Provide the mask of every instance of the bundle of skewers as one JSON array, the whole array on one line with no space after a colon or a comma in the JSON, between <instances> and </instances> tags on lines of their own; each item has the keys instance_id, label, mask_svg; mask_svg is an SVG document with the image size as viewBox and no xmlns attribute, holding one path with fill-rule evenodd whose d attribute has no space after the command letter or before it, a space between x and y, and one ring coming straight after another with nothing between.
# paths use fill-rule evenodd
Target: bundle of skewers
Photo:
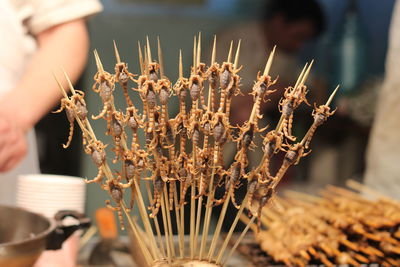
<instances>
[{"instance_id":1,"label":"bundle of skewers","mask_svg":"<svg viewBox=\"0 0 400 267\"><path fill-rule=\"evenodd\" d=\"M265 257L270 257L268 265L305 266L316 264L323 264L327 266L334 266L342 264L348 264L352 266L365 266L365 264L379 264L379 266L400 266L400 202L393 200L381 195L354 181L350 180L347 185L356 191L328 185L321 193L321 197L291 191L286 193L286 198L278 198L274 200L276 204L267 209L263 209L261 219L264 230L259 231L255 225L252 226L256 234L256 239L262 251L266 253ZM248 221L246 217L242 217L243 221Z\"/></svg>"},{"instance_id":2,"label":"bundle of skewers","mask_svg":"<svg viewBox=\"0 0 400 267\"><path fill-rule=\"evenodd\" d=\"M97 138L90 124L83 92L74 89L65 72L72 96L68 96L58 79L58 83L64 94L59 111L65 109L71 128L67 144L63 146L67 148L72 138L74 123L77 122L82 131L84 151L90 155L98 169L98 175L93 179L88 179L86 183L97 183L111 196L106 205L117 212L123 229L125 216L148 265L163 265L176 266L195 261L220 266L225 264L256 219L260 222L261 210L275 195L275 189L289 167L298 164L301 158L308 154L310 142L316 129L334 113L329 108L334 92L326 103L315 107L311 114L315 120L309 130L299 142L292 134L294 111L303 103L308 104L306 97L308 92L306 82L313 62L305 65L295 84L285 89L279 107L281 118L274 129L260 128L262 102L268 101L268 96L278 91L270 87L276 83L269 75L275 51L275 47L269 56L263 71L258 73L251 93L254 103L248 120L241 126L231 125L230 114L232 99L240 94L239 58L240 40L234 56L232 42L225 61L221 64L216 63L216 41L214 37L210 66L201 61L201 35L194 38L193 59L189 79L183 76L182 52L180 52L178 68L179 78L174 84L165 76L161 46L158 39L158 61L154 60L148 38L143 50L139 42L140 75L133 75L121 58L114 41L116 61L114 73L108 72L104 69L98 53L94 51L97 67L93 89L101 98L104 107L97 116L91 116L93 120L103 119L113 148L106 151L107 144ZM264 134L262 147L264 154L257 168L248 171L248 154L255 148L254 137ZM250 221L228 254L228 244L246 205L249 209ZM276 175L271 173L269 166L272 157L280 152L285 154L282 164ZM229 161L223 152L227 143L234 143L237 149L231 166L224 165ZM115 90L122 90L126 101L122 110L115 105L113 94ZM174 116L168 111L169 101L174 94L179 100L179 112ZM136 205L138 209L143 228L132 219L130 211ZM218 205L222 205L215 227L210 223L213 210ZM236 217L229 219L225 217L229 204L237 209ZM247 184L247 191L243 199L237 199L237 188ZM143 107L133 102L131 97L134 93L139 94ZM215 193L220 186L226 191L222 199L217 199ZM222 226L231 225L224 239L220 240ZM128 191L131 199L127 204L123 198ZM140 130L144 132L145 142L139 139ZM189 235L189 242L185 243L185 227ZM121 171L112 171L116 167ZM178 241L174 242L175 235Z\"/></svg>"}]
</instances>

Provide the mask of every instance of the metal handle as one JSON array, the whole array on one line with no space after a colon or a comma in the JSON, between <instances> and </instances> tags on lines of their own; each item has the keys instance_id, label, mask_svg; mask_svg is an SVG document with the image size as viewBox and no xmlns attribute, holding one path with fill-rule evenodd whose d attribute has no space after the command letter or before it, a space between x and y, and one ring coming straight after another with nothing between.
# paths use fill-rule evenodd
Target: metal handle
<instances>
[{"instance_id":1,"label":"metal handle","mask_svg":"<svg viewBox=\"0 0 400 267\"><path fill-rule=\"evenodd\" d=\"M84 229L90 227L91 223L90 219L83 214L79 212L71 210L61 210L55 214L54 218L56 225L54 230L48 237L46 247L47 250L56 250L61 248L63 242L67 239L76 231L80 229ZM78 222L77 224L69 225L64 225L64 218L71 217L77 220Z\"/></svg>"}]
</instances>

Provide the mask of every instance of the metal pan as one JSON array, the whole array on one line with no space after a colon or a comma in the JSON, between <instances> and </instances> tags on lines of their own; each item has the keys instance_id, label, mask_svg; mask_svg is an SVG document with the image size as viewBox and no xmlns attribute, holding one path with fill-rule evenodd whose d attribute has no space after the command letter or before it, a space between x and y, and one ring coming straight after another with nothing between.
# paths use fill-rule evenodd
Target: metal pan
<instances>
[{"instance_id":1,"label":"metal pan","mask_svg":"<svg viewBox=\"0 0 400 267\"><path fill-rule=\"evenodd\" d=\"M44 250L53 250L60 249L63 242L77 230L90 227L90 220L82 214L75 211L66 210L58 212L53 219L49 219L41 215L18 208L0 205L0 266L19 267L23 267L32 266ZM63 220L67 217L72 217L76 219L78 223L71 225L64 225Z\"/></svg>"}]
</instances>

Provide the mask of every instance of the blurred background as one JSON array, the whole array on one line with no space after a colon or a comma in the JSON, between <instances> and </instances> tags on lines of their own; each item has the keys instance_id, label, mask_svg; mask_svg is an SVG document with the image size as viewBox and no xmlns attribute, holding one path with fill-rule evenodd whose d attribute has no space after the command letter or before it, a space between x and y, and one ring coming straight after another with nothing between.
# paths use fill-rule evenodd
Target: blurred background
<instances>
[{"instance_id":1,"label":"blurred background","mask_svg":"<svg viewBox=\"0 0 400 267\"><path fill-rule=\"evenodd\" d=\"M103 0L104 11L88 21L91 40L91 51L87 68L76 87L86 92L90 114L96 114L101 108L101 100L91 89L96 68L92 51L97 48L106 70L113 72L115 61L112 40L117 42L122 60L128 62L130 72L139 73L137 42L143 42L148 34L155 54L156 36L160 37L164 55L166 74L173 82L177 77L179 48L183 50L185 70L188 76L191 59L193 36L201 32L204 61L210 58L212 38L217 33L218 52L217 57L219 62L226 58L230 40L242 39L242 51L239 63L244 65L242 79L242 91L249 91L259 69L263 69L267 57L273 45L277 44L278 50L272 73L280 76L277 87L281 88L294 83L304 64L312 59L316 60L309 81L310 97L308 102L320 104L339 83L342 88L335 103L339 108L336 115L318 131L312 145L314 152L287 174L282 186L310 192L328 183L341 185L348 178L362 179L365 168L365 151L374 115L375 101L382 83L388 40L388 33L394 0L375 1L371 0L316 0L317 6L290 8L270 4L266 0ZM50 114L37 125L37 132L42 172L73 175L91 178L96 176L97 170L89 157L83 153L79 133L74 137L71 149L64 150L61 145L67 138L69 125L64 114ZM107 195L96 185L88 185L87 213L91 216L96 208L103 206ZM306 131L311 122L309 107L296 113L294 133L300 136ZM277 98L265 108L267 122L277 116ZM94 121L96 133L104 133L105 121ZM247 111L237 108L237 121ZM124 101L122 94L116 97L116 103ZM173 102L169 107L175 109Z\"/></svg>"}]
</instances>

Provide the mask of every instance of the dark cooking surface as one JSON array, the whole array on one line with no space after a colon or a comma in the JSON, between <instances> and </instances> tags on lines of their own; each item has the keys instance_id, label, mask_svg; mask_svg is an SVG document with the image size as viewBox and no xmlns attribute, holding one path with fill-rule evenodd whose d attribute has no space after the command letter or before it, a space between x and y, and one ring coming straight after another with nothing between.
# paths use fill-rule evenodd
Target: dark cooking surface
<instances>
[{"instance_id":1,"label":"dark cooking surface","mask_svg":"<svg viewBox=\"0 0 400 267\"><path fill-rule=\"evenodd\" d=\"M42 232L48 229L50 225L49 222L40 216L19 209L3 207L0 211L0 245L4 243L13 242L17 242L29 239Z\"/></svg>"}]
</instances>

